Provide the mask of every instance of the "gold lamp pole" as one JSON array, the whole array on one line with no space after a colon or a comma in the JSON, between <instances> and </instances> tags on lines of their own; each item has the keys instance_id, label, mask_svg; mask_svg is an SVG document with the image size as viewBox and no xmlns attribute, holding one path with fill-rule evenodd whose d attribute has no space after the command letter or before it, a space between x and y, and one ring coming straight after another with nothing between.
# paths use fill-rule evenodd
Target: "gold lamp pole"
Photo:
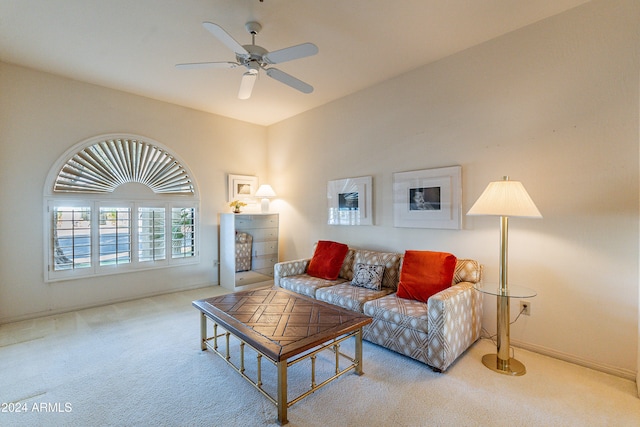
<instances>
[{"instance_id":1,"label":"gold lamp pole","mask_svg":"<svg viewBox=\"0 0 640 427\"><path fill-rule=\"evenodd\" d=\"M500 217L500 247L499 288L497 294L497 354L486 354L482 360L484 365L497 372L512 375L523 375L527 372L525 366L517 360L510 357L510 296L508 286L508 218L512 216L536 218L543 217L521 183L517 181L510 181L506 175L502 181L491 182L466 215L488 215Z\"/></svg>"}]
</instances>

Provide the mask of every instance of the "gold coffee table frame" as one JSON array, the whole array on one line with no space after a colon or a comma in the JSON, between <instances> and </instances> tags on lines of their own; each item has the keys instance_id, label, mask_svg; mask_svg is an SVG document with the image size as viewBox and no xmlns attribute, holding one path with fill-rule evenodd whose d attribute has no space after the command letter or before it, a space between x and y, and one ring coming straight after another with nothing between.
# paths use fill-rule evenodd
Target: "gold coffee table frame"
<instances>
[{"instance_id":1,"label":"gold coffee table frame","mask_svg":"<svg viewBox=\"0 0 640 427\"><path fill-rule=\"evenodd\" d=\"M201 349L213 351L277 407L277 421L281 426L287 423L287 408L334 380L352 370L358 375L363 375L362 352L362 327L372 321L369 317L280 289L273 289L241 292L193 302L194 306L200 310ZM309 389L288 401L287 368L307 359L311 360L311 380ZM333 351L335 358L334 375L316 385L316 355L325 350ZM263 388L262 377L262 361L263 357L275 365L277 372L277 387L275 397ZM256 351L256 381L245 373L245 345ZM355 341L354 357L340 352L340 343L353 337ZM230 342L231 335L239 341L239 365L231 361ZM309 319L308 333L300 334L300 326L295 323L302 321L307 315ZM213 335L208 336L207 325L210 321L213 325ZM348 367L340 368L340 358L349 361ZM225 350L219 351L219 339L225 340ZM273 335L265 334L264 330L274 330ZM250 319L245 323L238 319Z\"/></svg>"}]
</instances>

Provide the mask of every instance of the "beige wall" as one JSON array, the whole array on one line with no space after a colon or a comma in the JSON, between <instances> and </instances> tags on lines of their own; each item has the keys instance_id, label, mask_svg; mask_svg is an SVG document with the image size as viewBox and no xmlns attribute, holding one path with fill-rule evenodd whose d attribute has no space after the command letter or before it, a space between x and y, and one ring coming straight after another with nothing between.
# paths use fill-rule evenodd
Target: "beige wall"
<instances>
[{"instance_id":1,"label":"beige wall","mask_svg":"<svg viewBox=\"0 0 640 427\"><path fill-rule=\"evenodd\" d=\"M271 205L282 214L281 260L309 256L314 241L325 237L365 248L394 250L417 249L442 250L481 261L486 268L485 282L497 281L499 223L496 218L465 217L463 230L402 229L393 227L392 172L461 165L463 169L463 212L467 211L489 181L508 175L523 182L544 216L543 220L513 219L510 224L510 282L535 288L540 294L531 300L532 316L520 318L511 328L514 343L631 378L637 370L638 326L639 98L640 4L635 0L595 1L267 128L224 118L11 65L0 63L0 211L0 322L217 282L217 212L226 211L226 173L256 175L272 184L279 197ZM43 185L51 165L72 145L91 136L114 132L144 135L178 153L194 174L201 194L201 261L200 265L48 284L43 281ZM342 227L326 226L326 184L328 180L371 175L374 180L374 226ZM487 297L484 327L495 332L495 304Z\"/></svg>"},{"instance_id":2,"label":"beige wall","mask_svg":"<svg viewBox=\"0 0 640 427\"><path fill-rule=\"evenodd\" d=\"M214 265L218 252L218 212L226 211L226 173L266 176L266 131L264 127L241 122L11 65L0 63L0 180L3 184L0 207L0 229L3 235L0 250L0 322L147 295L218 283L217 270ZM43 194L45 179L51 167L66 150L84 139L107 133L130 133L150 138L162 144L181 158L193 173L201 195L201 262L197 265L95 278L52 283L44 283L43 210Z\"/></svg>"},{"instance_id":3,"label":"beige wall","mask_svg":"<svg viewBox=\"0 0 640 427\"><path fill-rule=\"evenodd\" d=\"M310 255L315 239L333 239L361 247L396 250L421 249L450 251L460 257L476 258L486 266L485 282L498 282L499 223L495 217L465 217L463 231L394 228L392 207L392 172L462 165L463 175L463 210L465 214L490 180L498 180L504 175L522 181L545 218L539 220L515 218L510 221L509 262L510 282L537 289L539 295L531 300L532 316L522 317L510 328L514 343L633 378L635 374L638 333L638 99L640 2L634 1L597 1L463 52L268 128L270 181L282 199L277 201L282 212L282 258L289 259ZM374 227L326 226L326 180L372 175L374 182ZM484 327L495 333L495 300L486 296Z\"/></svg>"}]
</instances>

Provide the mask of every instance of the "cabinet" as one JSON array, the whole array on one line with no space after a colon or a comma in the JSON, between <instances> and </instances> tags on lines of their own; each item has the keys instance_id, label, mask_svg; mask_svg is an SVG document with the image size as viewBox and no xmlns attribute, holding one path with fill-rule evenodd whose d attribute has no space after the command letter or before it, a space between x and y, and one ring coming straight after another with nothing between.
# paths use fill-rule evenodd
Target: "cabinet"
<instances>
[{"instance_id":1,"label":"cabinet","mask_svg":"<svg viewBox=\"0 0 640 427\"><path fill-rule=\"evenodd\" d=\"M278 214L270 213L263 214L257 213L236 214L232 213L221 213L220 218L220 285L233 291L255 287L272 285L273 281L274 266L278 261L278 231L279 221Z\"/></svg>"}]
</instances>

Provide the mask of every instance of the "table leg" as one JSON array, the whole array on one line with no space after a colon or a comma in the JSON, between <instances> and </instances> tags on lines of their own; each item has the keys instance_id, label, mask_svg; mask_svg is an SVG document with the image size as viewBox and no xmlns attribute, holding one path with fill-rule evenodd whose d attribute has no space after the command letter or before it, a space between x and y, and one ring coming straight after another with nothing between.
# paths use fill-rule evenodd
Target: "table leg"
<instances>
[{"instance_id":1,"label":"table leg","mask_svg":"<svg viewBox=\"0 0 640 427\"><path fill-rule=\"evenodd\" d=\"M207 323L205 313L201 312L200 324L201 346L201 350L204 351L207 349L206 343L207 335Z\"/></svg>"},{"instance_id":2,"label":"table leg","mask_svg":"<svg viewBox=\"0 0 640 427\"><path fill-rule=\"evenodd\" d=\"M355 349L355 358L357 365L354 372L358 375L363 375L363 345L362 332L362 328L359 328L355 337L356 338Z\"/></svg>"},{"instance_id":3,"label":"table leg","mask_svg":"<svg viewBox=\"0 0 640 427\"><path fill-rule=\"evenodd\" d=\"M278 411L277 420L279 425L284 425L288 423L287 416L288 395L287 392L287 360L282 360L277 363L277 413Z\"/></svg>"}]
</instances>

